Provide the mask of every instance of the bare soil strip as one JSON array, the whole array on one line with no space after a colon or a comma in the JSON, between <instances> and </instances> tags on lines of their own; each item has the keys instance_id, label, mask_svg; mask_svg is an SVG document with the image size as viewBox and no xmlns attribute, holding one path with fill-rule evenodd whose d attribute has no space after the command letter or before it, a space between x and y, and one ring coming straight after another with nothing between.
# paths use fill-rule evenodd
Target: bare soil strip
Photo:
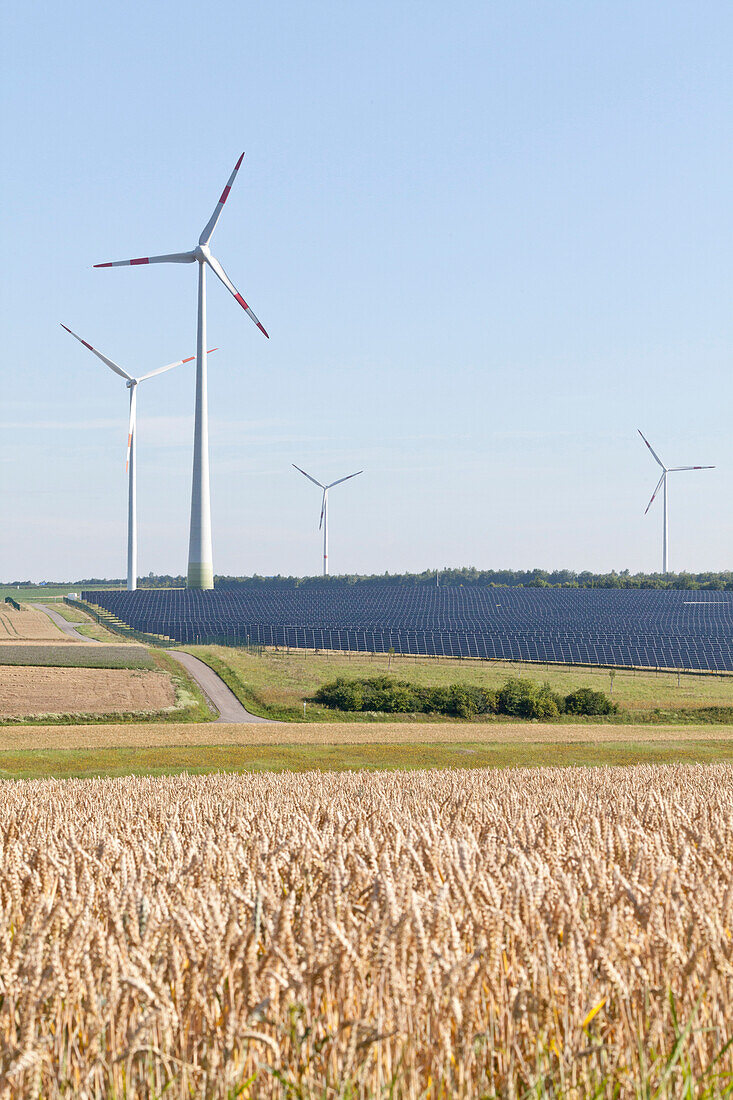
<instances>
[{"instance_id":1,"label":"bare soil strip","mask_svg":"<svg viewBox=\"0 0 733 1100\"><path fill-rule=\"evenodd\" d=\"M76 668L7 666L0 669L0 717L27 717L37 715L73 715L141 712L149 714L175 705L175 692L170 678L164 673L122 669Z\"/></svg>"},{"instance_id":2,"label":"bare soil strip","mask_svg":"<svg viewBox=\"0 0 733 1100\"><path fill-rule=\"evenodd\" d=\"M632 725L509 723L458 724L390 723L279 724L241 723L144 723L126 724L0 727L0 751L16 749L134 747L201 745L332 745L476 743L512 744L563 743L567 744L683 742L706 741L733 742L733 727L728 725Z\"/></svg>"}]
</instances>

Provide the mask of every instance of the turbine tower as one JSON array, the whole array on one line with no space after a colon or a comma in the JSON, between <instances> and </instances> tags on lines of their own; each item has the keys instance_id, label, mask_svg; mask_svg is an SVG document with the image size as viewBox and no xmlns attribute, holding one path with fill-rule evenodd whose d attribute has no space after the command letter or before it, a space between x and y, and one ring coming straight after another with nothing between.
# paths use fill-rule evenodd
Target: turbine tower
<instances>
[{"instance_id":1,"label":"turbine tower","mask_svg":"<svg viewBox=\"0 0 733 1100\"><path fill-rule=\"evenodd\" d=\"M136 493L136 417L137 387L140 382L173 369L178 366L193 361L196 357L189 357L162 367L136 378L131 375L63 324L60 326L73 336L118 375L125 379L130 392L129 403L129 423L127 449L128 495L128 539L127 562L127 590L134 591L137 587L137 516ZM218 349L210 349L211 353Z\"/></svg>"},{"instance_id":2,"label":"turbine tower","mask_svg":"<svg viewBox=\"0 0 733 1100\"><path fill-rule=\"evenodd\" d=\"M669 473L694 470L714 469L714 466L687 466L672 468L666 467L639 428L639 434L662 471L661 475L644 514L647 514L661 486L663 486L663 573L668 574L668 563L669 533L668 518L668 493L667 478Z\"/></svg>"},{"instance_id":3,"label":"turbine tower","mask_svg":"<svg viewBox=\"0 0 733 1100\"><path fill-rule=\"evenodd\" d=\"M207 381L206 334L206 266L210 267L265 336L269 335L209 249L209 243L243 159L242 153L223 191L211 217L201 233L197 246L191 251L93 265L100 268L161 263L198 263L197 355L191 516L187 584L189 588L213 589L213 562L211 533Z\"/></svg>"},{"instance_id":4,"label":"turbine tower","mask_svg":"<svg viewBox=\"0 0 733 1100\"><path fill-rule=\"evenodd\" d=\"M328 576L328 491L335 486L361 474L363 470L357 472L337 480L327 485L322 484L295 464L291 464L300 472L313 483L323 490L321 512L319 526L319 530L323 528L323 575Z\"/></svg>"}]
</instances>

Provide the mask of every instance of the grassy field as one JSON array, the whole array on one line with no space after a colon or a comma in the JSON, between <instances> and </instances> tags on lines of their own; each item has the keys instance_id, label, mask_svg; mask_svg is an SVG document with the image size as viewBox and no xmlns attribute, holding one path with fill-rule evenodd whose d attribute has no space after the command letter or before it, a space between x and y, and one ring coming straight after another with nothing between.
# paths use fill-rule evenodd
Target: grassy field
<instances>
[{"instance_id":1,"label":"grassy field","mask_svg":"<svg viewBox=\"0 0 733 1100\"><path fill-rule=\"evenodd\" d=\"M319 686L340 676L350 678L377 676L389 671L389 658L385 655L378 656L266 650L259 656L243 649L205 646L184 647L212 666L253 714L291 721L375 721L369 714L344 714L308 701ZM673 673L640 672L628 670L614 673L612 698L625 713L610 721L637 721L648 717L656 721L709 720L705 708L731 711L716 715L716 720L733 720L733 676L680 675ZM517 665L512 663L392 657L391 675L423 685L446 685L457 682L495 688L511 676L521 675L536 681L548 681L553 689L565 695L582 685L610 693L611 681L608 670L579 668L571 666ZM423 716L422 721L446 721L443 716L437 719ZM385 720L400 721L400 716L388 715ZM414 721L408 714L401 720Z\"/></svg>"},{"instance_id":2,"label":"grassy field","mask_svg":"<svg viewBox=\"0 0 733 1100\"><path fill-rule=\"evenodd\" d=\"M37 600L41 602L51 599L60 599L74 591L80 592L80 585L68 584L70 585L28 586L21 586L18 590L14 586L0 585L0 601L4 601L5 597L10 596L20 602L30 600Z\"/></svg>"},{"instance_id":3,"label":"grassy field","mask_svg":"<svg viewBox=\"0 0 733 1100\"><path fill-rule=\"evenodd\" d=\"M72 607L61 600L52 600L50 605L54 611L67 621L75 624L79 623L88 624L92 621L89 616L75 607ZM37 602L46 602L40 600Z\"/></svg>"},{"instance_id":4,"label":"grassy field","mask_svg":"<svg viewBox=\"0 0 733 1100\"><path fill-rule=\"evenodd\" d=\"M5 665L9 666L22 665L43 667L153 669L154 659L150 652L142 646L126 645L91 646L67 644L60 645L4 644L0 647L0 666Z\"/></svg>"},{"instance_id":5,"label":"grassy field","mask_svg":"<svg viewBox=\"0 0 733 1100\"><path fill-rule=\"evenodd\" d=\"M297 771L411 770L415 769L607 766L642 764L690 764L733 763L733 741L702 740L594 743L484 743L478 742L436 743L284 745L165 745L113 746L77 749L51 748L0 750L0 779L63 778L104 776L230 773ZM90 732L104 727L86 727ZM209 738L215 740L219 728Z\"/></svg>"}]
</instances>

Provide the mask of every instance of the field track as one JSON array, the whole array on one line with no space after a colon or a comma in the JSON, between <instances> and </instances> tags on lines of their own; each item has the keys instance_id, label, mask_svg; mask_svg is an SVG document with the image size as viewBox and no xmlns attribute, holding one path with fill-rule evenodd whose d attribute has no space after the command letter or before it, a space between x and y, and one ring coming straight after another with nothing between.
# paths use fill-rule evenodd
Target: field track
<instances>
[{"instance_id":1,"label":"field track","mask_svg":"<svg viewBox=\"0 0 733 1100\"><path fill-rule=\"evenodd\" d=\"M228 686L223 681L218 674L196 657L188 653L169 650L168 655L182 665L193 678L219 714L215 724L244 722L256 724L271 724L272 720L254 715L247 711Z\"/></svg>"},{"instance_id":2,"label":"field track","mask_svg":"<svg viewBox=\"0 0 733 1100\"><path fill-rule=\"evenodd\" d=\"M648 725L558 724L521 722L483 723L278 723L143 723L125 724L0 727L0 751L15 749L181 746L190 745L296 746L484 743L489 744L605 744L708 741L733 742L733 727L726 725Z\"/></svg>"},{"instance_id":3,"label":"field track","mask_svg":"<svg viewBox=\"0 0 733 1100\"><path fill-rule=\"evenodd\" d=\"M77 641L88 644L92 644L90 640L79 632L72 623L66 620L55 611L44 604L39 603L32 605L48 616L55 625L67 636Z\"/></svg>"}]
</instances>

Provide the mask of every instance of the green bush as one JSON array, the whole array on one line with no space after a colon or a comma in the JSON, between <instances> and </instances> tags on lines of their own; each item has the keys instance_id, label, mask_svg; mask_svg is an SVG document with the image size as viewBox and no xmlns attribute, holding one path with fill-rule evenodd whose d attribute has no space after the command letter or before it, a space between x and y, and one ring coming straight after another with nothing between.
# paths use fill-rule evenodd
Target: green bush
<instances>
[{"instance_id":1,"label":"green bush","mask_svg":"<svg viewBox=\"0 0 733 1100\"><path fill-rule=\"evenodd\" d=\"M474 685L454 684L447 687L425 687L385 675L368 679L349 680L341 678L318 689L313 700L331 708L349 712L412 713L444 714L460 718L471 718L488 714L499 714L526 719L553 719L565 712L577 715L594 715L615 713L617 709L603 693L581 688L564 698L552 690L548 683L539 684L523 678L510 678L496 691Z\"/></svg>"},{"instance_id":2,"label":"green bush","mask_svg":"<svg viewBox=\"0 0 733 1100\"><path fill-rule=\"evenodd\" d=\"M538 684L522 678L510 678L497 692L497 709L499 713L527 719L543 719L556 717L565 710L564 699L552 690L548 683Z\"/></svg>"},{"instance_id":3,"label":"green bush","mask_svg":"<svg viewBox=\"0 0 733 1100\"><path fill-rule=\"evenodd\" d=\"M578 689L565 697L565 709L567 713L579 715L605 715L617 712L617 707L603 691L595 691L587 687Z\"/></svg>"}]
</instances>

